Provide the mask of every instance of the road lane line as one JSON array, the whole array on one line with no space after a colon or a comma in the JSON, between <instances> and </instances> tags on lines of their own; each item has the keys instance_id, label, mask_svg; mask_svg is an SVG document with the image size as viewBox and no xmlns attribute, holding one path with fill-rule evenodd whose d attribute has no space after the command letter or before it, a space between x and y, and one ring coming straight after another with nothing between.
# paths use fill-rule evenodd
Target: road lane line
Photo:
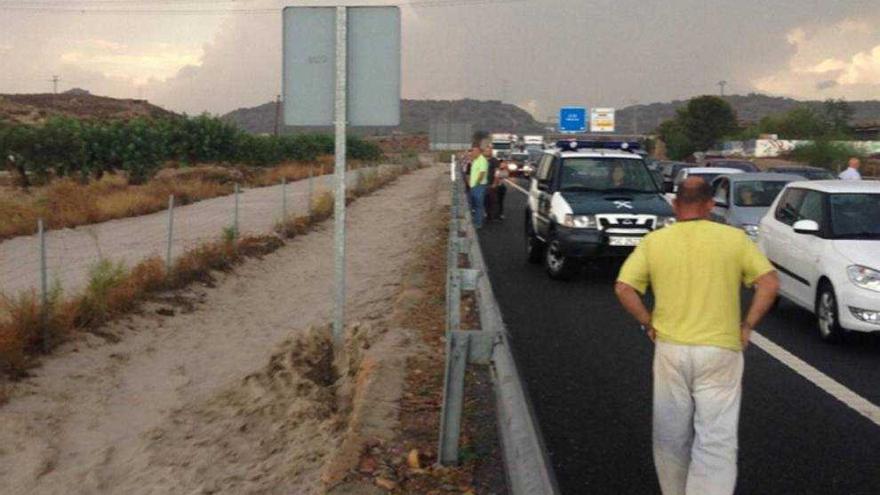
<instances>
[{"instance_id":1,"label":"road lane line","mask_svg":"<svg viewBox=\"0 0 880 495\"><path fill-rule=\"evenodd\" d=\"M755 331L751 337L751 342L770 355L823 390L880 427L880 407L867 400L799 358Z\"/></svg>"},{"instance_id":2,"label":"road lane line","mask_svg":"<svg viewBox=\"0 0 880 495\"><path fill-rule=\"evenodd\" d=\"M528 195L528 191L515 183L511 180L509 179L505 179L506 182L513 187L521 192L526 195Z\"/></svg>"},{"instance_id":3,"label":"road lane line","mask_svg":"<svg viewBox=\"0 0 880 495\"><path fill-rule=\"evenodd\" d=\"M859 395L843 385L760 334L754 330L751 338L751 342L768 354L847 406L867 418L880 427L880 407ZM528 196L528 191L507 178L506 183Z\"/></svg>"}]
</instances>

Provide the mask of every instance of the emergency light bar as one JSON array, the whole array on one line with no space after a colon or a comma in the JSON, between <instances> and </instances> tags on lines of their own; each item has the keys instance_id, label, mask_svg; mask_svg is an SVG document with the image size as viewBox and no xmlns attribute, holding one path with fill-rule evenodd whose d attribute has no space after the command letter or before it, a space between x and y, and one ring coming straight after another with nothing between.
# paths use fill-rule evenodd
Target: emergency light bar
<instances>
[{"instance_id":1,"label":"emergency light bar","mask_svg":"<svg viewBox=\"0 0 880 495\"><path fill-rule=\"evenodd\" d=\"M571 140L558 140L555 147L563 151L575 151L581 149L601 149L612 150L635 151L641 148L640 143L633 141L602 141L580 140L569 139Z\"/></svg>"}]
</instances>

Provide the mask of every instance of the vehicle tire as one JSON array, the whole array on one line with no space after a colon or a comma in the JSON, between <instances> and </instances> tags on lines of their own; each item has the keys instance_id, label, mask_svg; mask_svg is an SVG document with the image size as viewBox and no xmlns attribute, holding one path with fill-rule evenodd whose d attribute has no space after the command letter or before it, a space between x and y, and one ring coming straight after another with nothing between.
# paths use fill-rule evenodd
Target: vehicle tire
<instances>
[{"instance_id":1,"label":"vehicle tire","mask_svg":"<svg viewBox=\"0 0 880 495\"><path fill-rule=\"evenodd\" d=\"M544 254L544 258L546 270L550 278L556 280L567 280L571 279L575 271L575 262L561 253L559 242L555 240L551 240L546 246Z\"/></svg>"},{"instance_id":2,"label":"vehicle tire","mask_svg":"<svg viewBox=\"0 0 880 495\"><path fill-rule=\"evenodd\" d=\"M535 264L540 263L544 256L545 244L535 235L530 212L527 210L525 214L525 244L527 260L530 263Z\"/></svg>"},{"instance_id":3,"label":"vehicle tire","mask_svg":"<svg viewBox=\"0 0 880 495\"><path fill-rule=\"evenodd\" d=\"M815 313L817 318L817 325L820 338L825 342L836 343L840 341L844 333L844 331L839 322L839 315L835 292L831 284L824 280L820 285L817 296Z\"/></svg>"}]
</instances>

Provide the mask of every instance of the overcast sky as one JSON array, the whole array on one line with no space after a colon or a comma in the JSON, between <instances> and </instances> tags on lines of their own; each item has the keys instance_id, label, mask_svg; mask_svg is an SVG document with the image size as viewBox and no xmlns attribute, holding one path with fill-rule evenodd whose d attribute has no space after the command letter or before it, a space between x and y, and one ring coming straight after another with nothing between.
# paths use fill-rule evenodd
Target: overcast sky
<instances>
[{"instance_id":1,"label":"overcast sky","mask_svg":"<svg viewBox=\"0 0 880 495\"><path fill-rule=\"evenodd\" d=\"M718 91L717 81L727 80L727 93L759 92L802 98L874 99L880 96L880 0L602 0L411 0L403 8L403 97L423 99L499 99L520 105L541 118L554 114L560 105L613 106L664 101ZM270 0L88 0L0 0L0 93L51 92L51 75L60 75L60 91L79 86L94 93L118 97L145 98L176 111L221 113L270 101L281 90L281 6L293 3ZM124 13L118 11L142 9L187 9L188 13ZM277 8L277 12L222 12L226 9L260 9ZM84 12L52 11L80 7ZM113 9L113 13L94 13L95 9ZM300 0L297 5L327 3ZM191 14L200 9L213 10L207 14Z\"/></svg>"}]
</instances>

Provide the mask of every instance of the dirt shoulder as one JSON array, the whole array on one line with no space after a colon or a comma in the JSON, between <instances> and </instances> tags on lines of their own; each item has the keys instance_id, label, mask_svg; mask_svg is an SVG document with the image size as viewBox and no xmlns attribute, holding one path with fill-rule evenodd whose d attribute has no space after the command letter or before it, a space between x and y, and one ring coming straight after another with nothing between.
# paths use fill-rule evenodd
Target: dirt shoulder
<instances>
[{"instance_id":1,"label":"dirt shoulder","mask_svg":"<svg viewBox=\"0 0 880 495\"><path fill-rule=\"evenodd\" d=\"M219 274L213 283L198 285L145 306L141 313L104 327L105 339L89 335L67 344L28 379L10 386L10 401L0 409L0 485L10 494L101 493L313 493L321 490L322 467L347 435L347 420L353 406L339 401L343 391L328 385L339 377L323 375L326 338L304 336L307 328L321 328L332 311L332 230L329 224L261 259L247 262L231 274ZM348 320L360 322L347 367L338 367L352 378L344 386L357 396L361 368L381 358L366 351L375 347L404 359L414 334L388 326L401 289L401 275L418 254L413 249L429 230L445 168L437 166L401 177L397 182L353 204L349 211ZM386 430L393 431L395 419L390 417Z\"/></svg>"}]
</instances>

